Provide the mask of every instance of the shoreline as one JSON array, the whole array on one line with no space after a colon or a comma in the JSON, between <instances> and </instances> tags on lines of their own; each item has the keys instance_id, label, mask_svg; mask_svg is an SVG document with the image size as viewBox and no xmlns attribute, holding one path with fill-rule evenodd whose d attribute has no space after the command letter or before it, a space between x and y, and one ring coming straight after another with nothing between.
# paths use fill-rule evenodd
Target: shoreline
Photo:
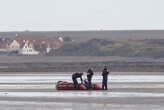
<instances>
[{"instance_id":1,"label":"shoreline","mask_svg":"<svg viewBox=\"0 0 164 110\"><path fill-rule=\"evenodd\" d=\"M103 68L104 65L110 65L109 69L113 72L164 72L164 63L156 62L89 62L83 63L85 62L73 63L69 62L65 63L57 62L50 63L52 62L47 62L43 63L43 62L40 63L36 62L28 63L24 62L26 63L0 63L0 72L76 72L87 71L87 69L90 65L92 68L93 66L94 72L101 72Z\"/></svg>"}]
</instances>

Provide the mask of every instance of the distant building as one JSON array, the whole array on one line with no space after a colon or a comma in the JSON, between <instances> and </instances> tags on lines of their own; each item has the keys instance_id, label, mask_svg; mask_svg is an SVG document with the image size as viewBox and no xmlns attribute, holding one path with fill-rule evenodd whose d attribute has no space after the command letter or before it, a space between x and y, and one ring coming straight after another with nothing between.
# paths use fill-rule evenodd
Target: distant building
<instances>
[{"instance_id":1,"label":"distant building","mask_svg":"<svg viewBox=\"0 0 164 110\"><path fill-rule=\"evenodd\" d=\"M46 53L49 53L51 50L52 49L48 43L46 50Z\"/></svg>"},{"instance_id":2,"label":"distant building","mask_svg":"<svg viewBox=\"0 0 164 110\"><path fill-rule=\"evenodd\" d=\"M31 44L29 41L25 41L22 45L20 50L19 53L19 54L24 55L37 55L41 52L35 50L32 42Z\"/></svg>"},{"instance_id":3,"label":"distant building","mask_svg":"<svg viewBox=\"0 0 164 110\"><path fill-rule=\"evenodd\" d=\"M1 41L0 46L0 52L7 52L8 50L8 43L2 43Z\"/></svg>"},{"instance_id":4,"label":"distant building","mask_svg":"<svg viewBox=\"0 0 164 110\"><path fill-rule=\"evenodd\" d=\"M40 52L40 54L44 54L49 53L53 48L54 50L59 48L63 46L64 41L62 37L56 37L58 38L54 37L47 37L43 35L34 33L28 33L28 32L24 34L20 33L17 33L16 38L17 41L22 45L24 41L28 41L34 45L32 46L36 49L35 50Z\"/></svg>"},{"instance_id":5,"label":"distant building","mask_svg":"<svg viewBox=\"0 0 164 110\"><path fill-rule=\"evenodd\" d=\"M58 37L58 39L60 42L64 42L64 39L62 37Z\"/></svg>"},{"instance_id":6,"label":"distant building","mask_svg":"<svg viewBox=\"0 0 164 110\"><path fill-rule=\"evenodd\" d=\"M9 52L15 51L19 51L20 47L20 44L15 40L13 40L10 44L9 42L8 49Z\"/></svg>"}]
</instances>

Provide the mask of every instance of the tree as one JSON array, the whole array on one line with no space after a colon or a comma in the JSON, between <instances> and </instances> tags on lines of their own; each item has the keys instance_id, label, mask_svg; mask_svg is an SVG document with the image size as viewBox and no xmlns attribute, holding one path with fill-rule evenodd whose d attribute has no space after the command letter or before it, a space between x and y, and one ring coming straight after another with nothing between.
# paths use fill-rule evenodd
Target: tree
<instances>
[{"instance_id":1,"label":"tree","mask_svg":"<svg viewBox=\"0 0 164 110\"><path fill-rule=\"evenodd\" d=\"M72 42L72 39L69 37L67 36L62 39L66 42Z\"/></svg>"}]
</instances>

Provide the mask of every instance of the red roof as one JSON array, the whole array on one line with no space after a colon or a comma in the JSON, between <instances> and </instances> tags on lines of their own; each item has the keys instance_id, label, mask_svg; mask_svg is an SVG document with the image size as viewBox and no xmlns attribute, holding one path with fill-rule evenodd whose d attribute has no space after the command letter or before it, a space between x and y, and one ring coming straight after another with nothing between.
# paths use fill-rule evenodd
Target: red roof
<instances>
[{"instance_id":1,"label":"red roof","mask_svg":"<svg viewBox=\"0 0 164 110\"><path fill-rule=\"evenodd\" d=\"M7 49L8 47L8 43L0 43L0 49Z\"/></svg>"},{"instance_id":2,"label":"red roof","mask_svg":"<svg viewBox=\"0 0 164 110\"><path fill-rule=\"evenodd\" d=\"M23 45L25 41L29 41L28 42L33 44L36 50L41 51L45 51L45 50L48 45L52 47L50 48L58 48L62 46L62 44L58 39L53 37L54 38L47 37L43 35L34 33L18 33L16 37L16 39L20 45Z\"/></svg>"}]
</instances>

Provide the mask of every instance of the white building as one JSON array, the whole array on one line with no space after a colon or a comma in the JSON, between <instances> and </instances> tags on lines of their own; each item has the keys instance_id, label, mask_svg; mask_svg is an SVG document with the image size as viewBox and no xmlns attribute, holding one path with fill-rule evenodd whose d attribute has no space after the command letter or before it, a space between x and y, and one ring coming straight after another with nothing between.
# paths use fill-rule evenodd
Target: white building
<instances>
[{"instance_id":1,"label":"white building","mask_svg":"<svg viewBox=\"0 0 164 110\"><path fill-rule=\"evenodd\" d=\"M58 40L63 43L64 41L65 40L61 37L58 37Z\"/></svg>"},{"instance_id":2,"label":"white building","mask_svg":"<svg viewBox=\"0 0 164 110\"><path fill-rule=\"evenodd\" d=\"M19 52L20 54L25 55L37 55L41 52L35 50L33 44L28 42L29 41L25 41L25 42L22 46Z\"/></svg>"},{"instance_id":3,"label":"white building","mask_svg":"<svg viewBox=\"0 0 164 110\"><path fill-rule=\"evenodd\" d=\"M46 53L49 53L51 50L51 48L49 44L48 45L46 49Z\"/></svg>"},{"instance_id":4,"label":"white building","mask_svg":"<svg viewBox=\"0 0 164 110\"><path fill-rule=\"evenodd\" d=\"M15 51L19 51L20 47L20 44L15 40L13 40L8 46L8 51L10 52Z\"/></svg>"}]
</instances>

